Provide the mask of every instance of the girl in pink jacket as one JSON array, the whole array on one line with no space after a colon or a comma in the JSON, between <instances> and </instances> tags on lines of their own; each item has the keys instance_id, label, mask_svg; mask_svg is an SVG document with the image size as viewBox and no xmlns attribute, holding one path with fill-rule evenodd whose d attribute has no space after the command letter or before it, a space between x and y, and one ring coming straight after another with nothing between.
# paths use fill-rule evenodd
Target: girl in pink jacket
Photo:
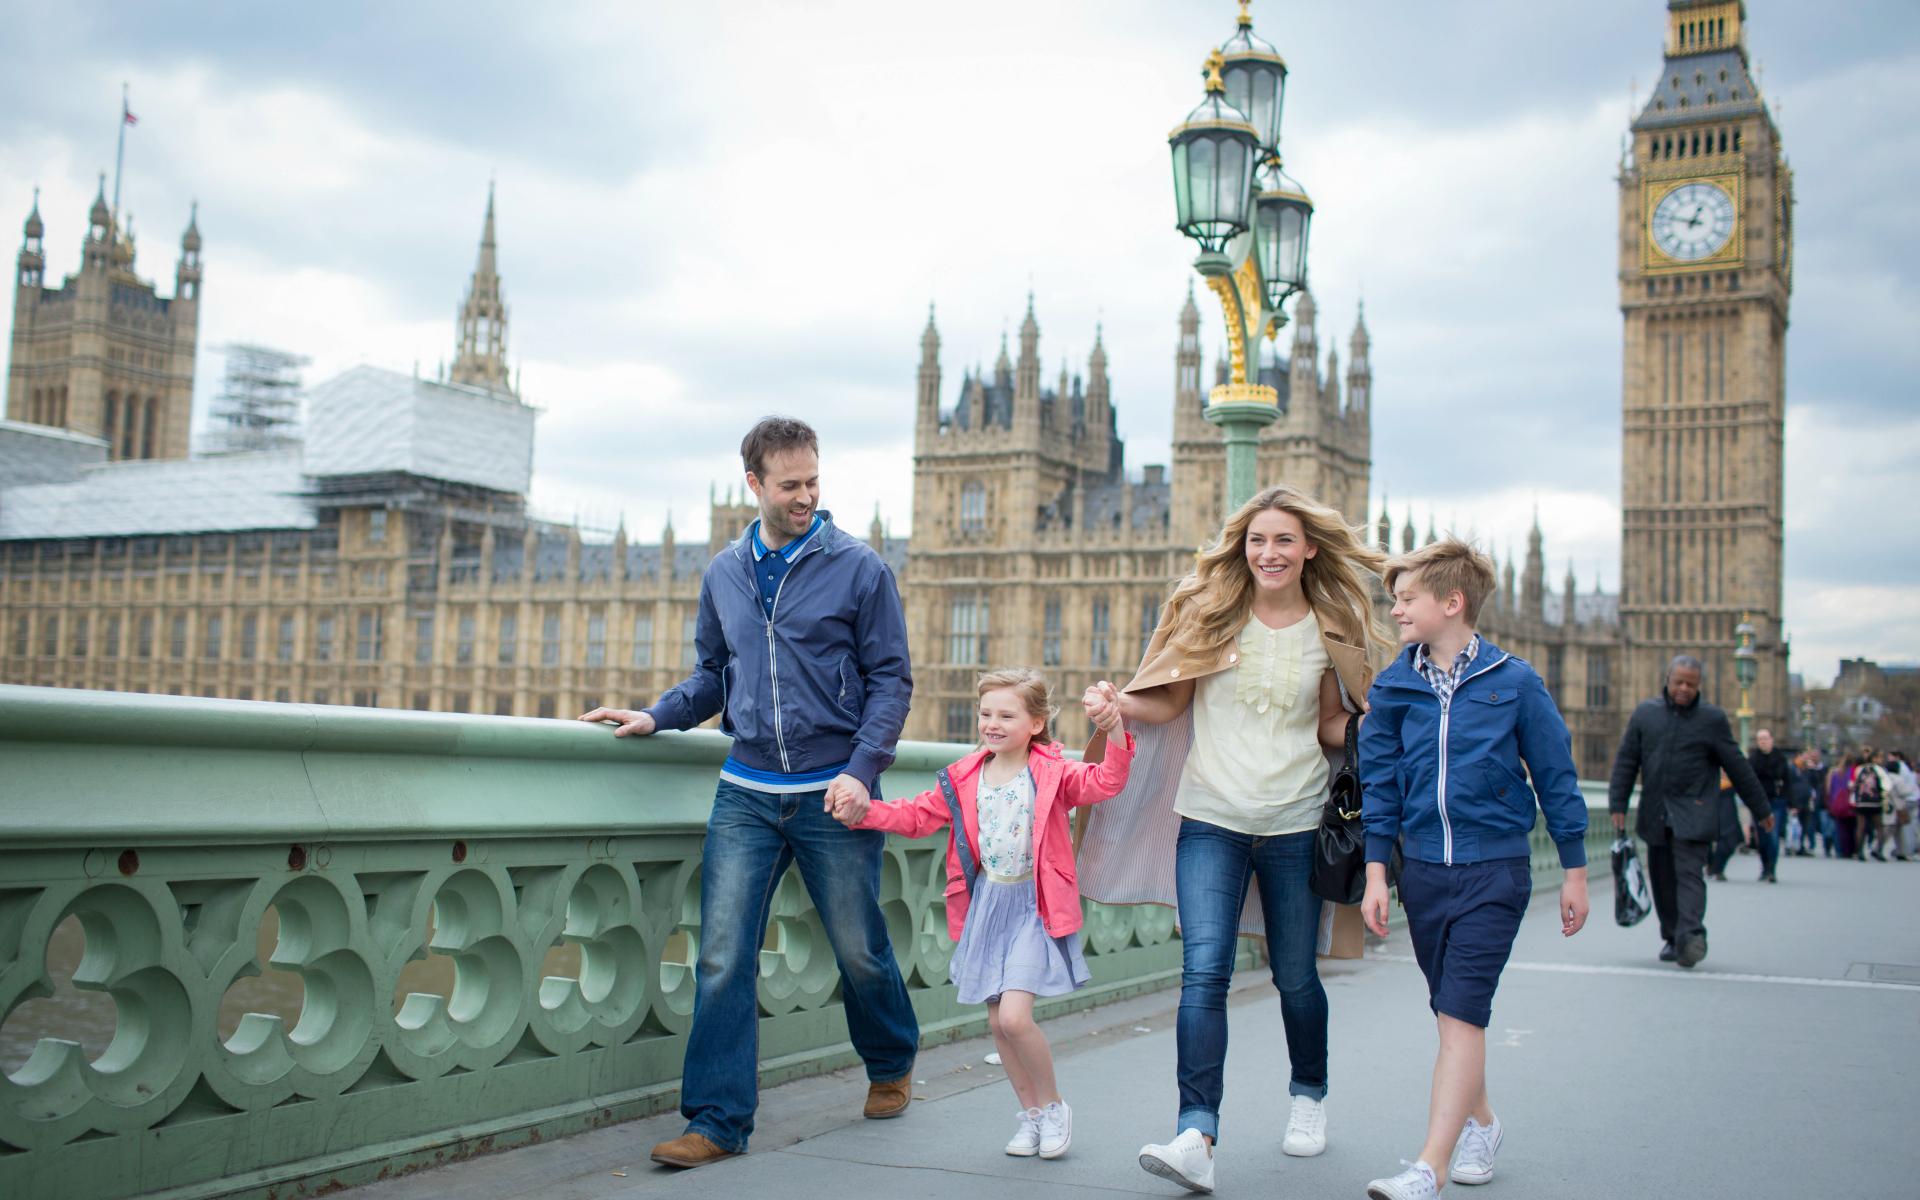
<instances>
[{"instance_id":1,"label":"girl in pink jacket","mask_svg":"<svg viewBox=\"0 0 1920 1200\"><path fill-rule=\"evenodd\" d=\"M1132 737L1119 734L1120 709L1110 694L1086 707L1110 738L1103 763L1066 762L1048 732L1055 712L1045 679L1036 671L1020 668L987 673L978 680L980 748L942 771L939 787L899 801L843 802L834 814L848 826L922 837L950 827L945 905L950 934L957 941L950 970L961 1003L985 1003L993 1037L1021 1107L1018 1130L1004 1150L1008 1155L1059 1158L1071 1142L1071 1110L1059 1094L1047 1041L1033 1020L1035 997L1067 994L1089 980L1079 941L1082 914L1067 810L1109 798L1124 787L1133 751Z\"/></svg>"}]
</instances>

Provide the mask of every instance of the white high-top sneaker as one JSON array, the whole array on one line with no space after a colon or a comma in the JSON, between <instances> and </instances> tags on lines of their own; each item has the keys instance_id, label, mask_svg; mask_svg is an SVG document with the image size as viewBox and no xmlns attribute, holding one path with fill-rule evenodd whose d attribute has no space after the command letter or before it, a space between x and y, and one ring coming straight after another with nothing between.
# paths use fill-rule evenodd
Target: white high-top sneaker
<instances>
[{"instance_id":1,"label":"white high-top sneaker","mask_svg":"<svg viewBox=\"0 0 1920 1200\"><path fill-rule=\"evenodd\" d=\"M1064 1100L1047 1104L1041 1111L1038 1120L1039 1136L1038 1155L1044 1159L1057 1159L1066 1153L1071 1143L1072 1133L1072 1111Z\"/></svg>"},{"instance_id":2,"label":"white high-top sneaker","mask_svg":"<svg viewBox=\"0 0 1920 1200\"><path fill-rule=\"evenodd\" d=\"M1016 1115L1020 1123L1014 1136L1005 1147L1005 1153L1010 1156L1031 1157L1039 1153L1041 1138L1039 1125L1041 1110L1035 1108L1019 1110Z\"/></svg>"},{"instance_id":3,"label":"white high-top sneaker","mask_svg":"<svg viewBox=\"0 0 1920 1200\"><path fill-rule=\"evenodd\" d=\"M1317 1156L1327 1149L1325 1109L1324 1103L1305 1096L1295 1095L1292 1099L1290 1115L1283 1143L1283 1152L1291 1156Z\"/></svg>"},{"instance_id":4,"label":"white high-top sneaker","mask_svg":"<svg viewBox=\"0 0 1920 1200\"><path fill-rule=\"evenodd\" d=\"M1451 1181L1458 1184L1476 1185L1490 1182L1493 1176L1493 1162L1502 1141L1502 1127L1496 1113L1491 1126L1483 1126L1469 1116L1457 1142L1450 1172Z\"/></svg>"}]
</instances>

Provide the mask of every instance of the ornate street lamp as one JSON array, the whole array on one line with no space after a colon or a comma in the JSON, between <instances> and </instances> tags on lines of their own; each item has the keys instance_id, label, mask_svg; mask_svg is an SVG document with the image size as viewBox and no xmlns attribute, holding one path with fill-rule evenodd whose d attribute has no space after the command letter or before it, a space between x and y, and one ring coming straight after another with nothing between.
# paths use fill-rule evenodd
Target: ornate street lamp
<instances>
[{"instance_id":1,"label":"ornate street lamp","mask_svg":"<svg viewBox=\"0 0 1920 1200\"><path fill-rule=\"evenodd\" d=\"M1751 731L1754 715L1750 702L1750 691L1758 672L1754 645L1756 631L1749 613L1745 613L1735 632L1734 664L1736 679L1741 689L1740 704L1737 714L1740 727L1741 749L1749 749L1751 742Z\"/></svg>"},{"instance_id":2,"label":"ornate street lamp","mask_svg":"<svg viewBox=\"0 0 1920 1200\"><path fill-rule=\"evenodd\" d=\"M1802 744L1803 749L1814 749L1816 740L1815 721L1815 711L1813 703L1809 698L1802 702L1800 713L1801 720Z\"/></svg>"},{"instance_id":3,"label":"ornate street lamp","mask_svg":"<svg viewBox=\"0 0 1920 1200\"><path fill-rule=\"evenodd\" d=\"M1230 510L1251 497L1257 487L1258 430L1278 419L1278 393L1249 375L1249 357L1256 359L1259 338L1274 338L1287 321L1283 303L1306 286L1308 237L1313 207L1303 188L1282 172L1278 146L1287 67L1273 46L1254 35L1248 0L1240 0L1237 33L1207 58L1205 98L1170 135L1178 228L1201 247L1194 267L1219 299L1225 316L1230 377L1210 392L1206 417L1222 428L1226 449L1226 507Z\"/></svg>"}]
</instances>

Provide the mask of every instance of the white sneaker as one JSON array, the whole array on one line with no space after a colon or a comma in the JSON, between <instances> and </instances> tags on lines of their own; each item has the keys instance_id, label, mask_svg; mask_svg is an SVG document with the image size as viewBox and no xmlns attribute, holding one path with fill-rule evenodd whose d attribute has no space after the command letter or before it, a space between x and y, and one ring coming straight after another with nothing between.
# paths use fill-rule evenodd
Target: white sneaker
<instances>
[{"instance_id":1,"label":"white sneaker","mask_svg":"<svg viewBox=\"0 0 1920 1200\"><path fill-rule=\"evenodd\" d=\"M1071 1143L1072 1131L1072 1111L1065 1101L1061 1100L1047 1105L1040 1112L1038 1120L1038 1155L1045 1159L1057 1159L1066 1153Z\"/></svg>"},{"instance_id":2,"label":"white sneaker","mask_svg":"<svg viewBox=\"0 0 1920 1200\"><path fill-rule=\"evenodd\" d=\"M1283 1152L1291 1156L1311 1157L1322 1154L1327 1146L1324 1102L1296 1094L1292 1097L1291 1110L1283 1144Z\"/></svg>"},{"instance_id":3,"label":"white sneaker","mask_svg":"<svg viewBox=\"0 0 1920 1200\"><path fill-rule=\"evenodd\" d=\"M1451 1181L1458 1184L1476 1185L1490 1182L1493 1176L1493 1161L1502 1141L1502 1126L1496 1114L1490 1127L1481 1125L1471 1117L1468 1118L1455 1148L1450 1174Z\"/></svg>"},{"instance_id":4,"label":"white sneaker","mask_svg":"<svg viewBox=\"0 0 1920 1200\"><path fill-rule=\"evenodd\" d=\"M1214 1160L1204 1136L1197 1129L1185 1129L1168 1144L1150 1144L1142 1147L1138 1157L1141 1167L1150 1173L1178 1184L1193 1192L1208 1194L1214 1190Z\"/></svg>"},{"instance_id":5,"label":"white sneaker","mask_svg":"<svg viewBox=\"0 0 1920 1200\"><path fill-rule=\"evenodd\" d=\"M1004 1148L1008 1156L1031 1157L1039 1152L1041 1142L1040 1123L1041 1109L1020 1109L1016 1115L1020 1123L1015 1135Z\"/></svg>"},{"instance_id":6,"label":"white sneaker","mask_svg":"<svg viewBox=\"0 0 1920 1200\"><path fill-rule=\"evenodd\" d=\"M1440 1192L1433 1171L1422 1160L1407 1165L1405 1170L1390 1178L1373 1180L1368 1184L1367 1193L1370 1200L1437 1200Z\"/></svg>"}]
</instances>

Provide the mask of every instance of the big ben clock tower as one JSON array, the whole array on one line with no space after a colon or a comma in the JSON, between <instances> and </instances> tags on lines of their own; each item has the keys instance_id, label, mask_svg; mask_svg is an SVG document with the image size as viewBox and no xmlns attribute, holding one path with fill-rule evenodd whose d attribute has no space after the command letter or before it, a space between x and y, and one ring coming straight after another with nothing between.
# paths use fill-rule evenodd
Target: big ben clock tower
<instances>
[{"instance_id":1,"label":"big ben clock tower","mask_svg":"<svg viewBox=\"0 0 1920 1200\"><path fill-rule=\"evenodd\" d=\"M1787 649L1782 630L1782 457L1784 418L1784 350L1791 282L1792 183L1775 124L1749 71L1743 0L1669 0L1661 82L1632 126L1632 147L1620 174L1620 302L1623 316L1623 522L1621 616L1626 644L1627 704L1655 690L1672 655L1690 653L1705 661L1705 696L1731 711L1741 702L1733 655L1736 626L1751 619L1758 669L1750 700L1757 726L1780 728L1787 714Z\"/></svg>"}]
</instances>

